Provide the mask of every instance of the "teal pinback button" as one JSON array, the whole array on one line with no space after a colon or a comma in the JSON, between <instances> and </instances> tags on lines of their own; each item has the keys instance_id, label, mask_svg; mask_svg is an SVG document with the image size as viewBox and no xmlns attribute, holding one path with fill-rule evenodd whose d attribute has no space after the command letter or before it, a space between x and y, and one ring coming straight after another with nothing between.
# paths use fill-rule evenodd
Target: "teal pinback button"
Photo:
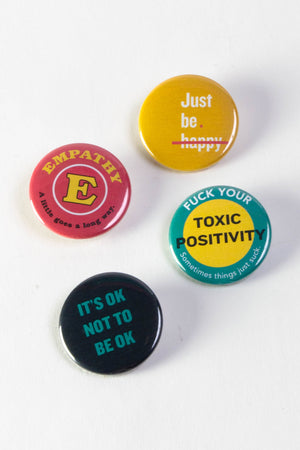
<instances>
[{"instance_id":1,"label":"teal pinback button","mask_svg":"<svg viewBox=\"0 0 300 450\"><path fill-rule=\"evenodd\" d=\"M233 283L245 277L257 269L264 259L269 249L271 240L271 227L269 218L264 208L252 195L241 189L229 186L212 186L193 193L182 202L176 211L171 222L169 234L169 241L172 253L179 266L186 274L195 279L202 282L216 285Z\"/></svg>"}]
</instances>

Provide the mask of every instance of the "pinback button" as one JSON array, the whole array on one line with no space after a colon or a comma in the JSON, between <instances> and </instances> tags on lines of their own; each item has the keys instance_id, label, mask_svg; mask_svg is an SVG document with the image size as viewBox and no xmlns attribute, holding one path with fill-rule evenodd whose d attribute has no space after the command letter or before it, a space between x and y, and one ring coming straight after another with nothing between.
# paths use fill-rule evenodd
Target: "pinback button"
<instances>
[{"instance_id":1,"label":"pinback button","mask_svg":"<svg viewBox=\"0 0 300 450\"><path fill-rule=\"evenodd\" d=\"M104 273L89 278L76 287L69 295L63 306L60 317L60 332L63 343L70 357L81 367L93 372L105 374L114 374L126 371L135 367L144 361L154 350L159 340L162 329L162 312L158 301L152 290L141 281L134 277L123 273Z\"/></svg>"},{"instance_id":2,"label":"pinback button","mask_svg":"<svg viewBox=\"0 0 300 450\"><path fill-rule=\"evenodd\" d=\"M213 186L194 193L184 200L175 213L171 222L169 234L169 241L174 258L184 272L191 277L202 282L212 284L227 284L240 280L254 271L262 262L268 252L271 240L271 228L268 216L264 208L254 197L243 190L228 186Z\"/></svg>"},{"instance_id":3,"label":"pinback button","mask_svg":"<svg viewBox=\"0 0 300 450\"><path fill-rule=\"evenodd\" d=\"M61 235L72 238L89 238L105 232L118 223L125 213L129 204L131 192L129 177L124 167L116 157L106 150L97 146L88 144L71 144L59 148L46 155L35 168L30 183L30 197L33 207L41 221L53 231Z\"/></svg>"},{"instance_id":4,"label":"pinback button","mask_svg":"<svg viewBox=\"0 0 300 450\"><path fill-rule=\"evenodd\" d=\"M195 75L184 75L169 79L159 85L148 95L141 108L139 119L139 130L142 141L146 149L156 161L170 168L185 171L192 171L205 168L215 163L224 156L231 147L236 137L238 126L238 116L236 107L231 97L224 88L211 79Z\"/></svg>"}]
</instances>

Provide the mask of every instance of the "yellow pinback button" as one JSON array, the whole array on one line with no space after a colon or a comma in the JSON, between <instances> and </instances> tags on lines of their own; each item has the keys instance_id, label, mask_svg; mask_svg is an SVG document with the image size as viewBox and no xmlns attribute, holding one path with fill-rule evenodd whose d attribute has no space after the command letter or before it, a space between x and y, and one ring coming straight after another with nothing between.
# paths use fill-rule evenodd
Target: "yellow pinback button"
<instances>
[{"instance_id":1,"label":"yellow pinback button","mask_svg":"<svg viewBox=\"0 0 300 450\"><path fill-rule=\"evenodd\" d=\"M141 108L139 119L139 131L144 146L156 161L170 168L183 171L192 171L205 168L215 163L224 156L233 144L237 133L238 125L238 115L236 107L229 93L221 86L211 79L195 75L184 75L169 79L159 85L148 95Z\"/></svg>"}]
</instances>

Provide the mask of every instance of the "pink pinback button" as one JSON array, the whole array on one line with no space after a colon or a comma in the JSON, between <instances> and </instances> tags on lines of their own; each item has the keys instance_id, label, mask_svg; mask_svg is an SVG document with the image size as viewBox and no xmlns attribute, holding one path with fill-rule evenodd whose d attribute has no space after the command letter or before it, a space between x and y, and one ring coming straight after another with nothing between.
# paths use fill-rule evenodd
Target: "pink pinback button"
<instances>
[{"instance_id":1,"label":"pink pinback button","mask_svg":"<svg viewBox=\"0 0 300 450\"><path fill-rule=\"evenodd\" d=\"M106 232L120 221L128 208L131 192L130 181L126 170L122 164L113 154L98 146L87 144L71 144L59 148L49 153L42 159L33 172L30 183L30 198L34 209L42 222L53 231L66 237L75 238L89 238Z\"/></svg>"}]
</instances>

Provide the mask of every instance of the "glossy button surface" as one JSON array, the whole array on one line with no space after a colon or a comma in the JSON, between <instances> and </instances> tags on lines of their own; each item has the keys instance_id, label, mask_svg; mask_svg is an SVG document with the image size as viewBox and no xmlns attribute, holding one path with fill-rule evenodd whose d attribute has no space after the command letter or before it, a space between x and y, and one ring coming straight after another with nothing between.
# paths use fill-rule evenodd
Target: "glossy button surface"
<instances>
[{"instance_id":1,"label":"glossy button surface","mask_svg":"<svg viewBox=\"0 0 300 450\"><path fill-rule=\"evenodd\" d=\"M78 285L69 295L63 306L60 317L60 333L65 347L68 353L75 362L83 368L93 372L105 374L114 374L126 371L133 368L145 360L152 353L160 338L162 327L162 315L159 303L155 295L149 287L135 277L121 273L104 273L90 278Z\"/></svg>"},{"instance_id":2,"label":"glossy button surface","mask_svg":"<svg viewBox=\"0 0 300 450\"><path fill-rule=\"evenodd\" d=\"M260 203L251 195L241 189L229 186L215 186L203 189L192 194L183 201L175 213L170 226L169 239L172 252L176 261L185 273L196 280L211 284L226 284L240 280L255 270L261 263L268 252L271 240L271 227L267 213Z\"/></svg>"},{"instance_id":3,"label":"glossy button surface","mask_svg":"<svg viewBox=\"0 0 300 450\"><path fill-rule=\"evenodd\" d=\"M131 190L129 178L125 168L115 156L106 150L97 146L88 144L71 144L59 148L49 153L39 163L33 173L30 183L30 197L33 207L41 221L54 232L70 238L86 238L95 236L105 232L118 223L125 213L129 205Z\"/></svg>"},{"instance_id":4,"label":"glossy button surface","mask_svg":"<svg viewBox=\"0 0 300 450\"><path fill-rule=\"evenodd\" d=\"M192 171L205 168L215 163L225 155L232 145L236 137L238 126L238 116L236 107L231 97L225 89L214 81L205 77L194 75L184 75L169 79L157 86L148 96L142 106L139 118L139 130L142 141L145 147L155 160L170 168L185 171Z\"/></svg>"}]
</instances>

